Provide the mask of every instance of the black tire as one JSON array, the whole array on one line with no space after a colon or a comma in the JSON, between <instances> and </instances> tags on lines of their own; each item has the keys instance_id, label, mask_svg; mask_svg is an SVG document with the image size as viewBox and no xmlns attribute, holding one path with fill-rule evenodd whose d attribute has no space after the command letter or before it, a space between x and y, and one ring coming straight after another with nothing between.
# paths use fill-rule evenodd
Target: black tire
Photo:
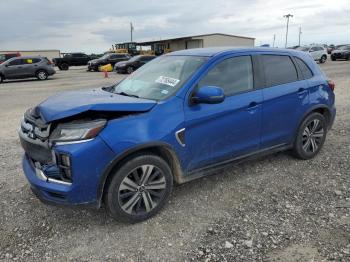
<instances>
[{"instance_id":1,"label":"black tire","mask_svg":"<svg viewBox=\"0 0 350 262\"><path fill-rule=\"evenodd\" d=\"M319 61L320 64L321 62L321 64L326 62L327 56L326 55L322 55L322 56Z\"/></svg>"},{"instance_id":2,"label":"black tire","mask_svg":"<svg viewBox=\"0 0 350 262\"><path fill-rule=\"evenodd\" d=\"M119 221L129 223L136 223L148 219L158 213L167 202L172 190L173 184L173 178L171 170L166 162L158 156L146 153L141 155L136 155L124 161L118 169L112 173L112 177L109 182L105 196L105 203L110 214L113 218Z\"/></svg>"},{"instance_id":3,"label":"black tire","mask_svg":"<svg viewBox=\"0 0 350 262\"><path fill-rule=\"evenodd\" d=\"M62 63L59 68L61 68L59 69L65 71L69 69L69 65L66 63Z\"/></svg>"},{"instance_id":4,"label":"black tire","mask_svg":"<svg viewBox=\"0 0 350 262\"><path fill-rule=\"evenodd\" d=\"M317 155L321 149L325 141L327 133L327 122L324 116L320 113L314 112L307 116L303 121L298 130L294 143L293 149L293 153L297 158L305 160L310 159Z\"/></svg>"},{"instance_id":5,"label":"black tire","mask_svg":"<svg viewBox=\"0 0 350 262\"><path fill-rule=\"evenodd\" d=\"M336 61L336 58L332 57L331 58L332 61Z\"/></svg>"},{"instance_id":6,"label":"black tire","mask_svg":"<svg viewBox=\"0 0 350 262\"><path fill-rule=\"evenodd\" d=\"M3 83L4 78L3 75L0 75L0 84Z\"/></svg>"},{"instance_id":7,"label":"black tire","mask_svg":"<svg viewBox=\"0 0 350 262\"><path fill-rule=\"evenodd\" d=\"M47 80L48 76L48 75L47 71L43 70L40 70L36 72L36 77L40 80Z\"/></svg>"},{"instance_id":8,"label":"black tire","mask_svg":"<svg viewBox=\"0 0 350 262\"><path fill-rule=\"evenodd\" d=\"M130 74L134 72L134 68L130 66L128 67L127 67L126 71L129 75Z\"/></svg>"},{"instance_id":9,"label":"black tire","mask_svg":"<svg viewBox=\"0 0 350 262\"><path fill-rule=\"evenodd\" d=\"M350 58L350 54L348 55L346 60L348 60L349 62Z\"/></svg>"}]
</instances>

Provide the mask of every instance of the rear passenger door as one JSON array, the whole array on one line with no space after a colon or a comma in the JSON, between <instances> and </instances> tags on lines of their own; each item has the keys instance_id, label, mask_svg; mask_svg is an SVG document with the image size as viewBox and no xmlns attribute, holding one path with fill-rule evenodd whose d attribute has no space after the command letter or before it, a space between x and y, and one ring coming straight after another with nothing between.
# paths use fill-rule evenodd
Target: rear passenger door
<instances>
[{"instance_id":1,"label":"rear passenger door","mask_svg":"<svg viewBox=\"0 0 350 262\"><path fill-rule=\"evenodd\" d=\"M309 104L309 88L307 80L302 79L298 74L298 70L292 58L288 55L262 54L260 57L260 63L265 74L265 88L263 88L263 95L262 124L262 131L261 144L262 148L268 148L291 143L293 142L295 131L300 120Z\"/></svg>"}]
</instances>

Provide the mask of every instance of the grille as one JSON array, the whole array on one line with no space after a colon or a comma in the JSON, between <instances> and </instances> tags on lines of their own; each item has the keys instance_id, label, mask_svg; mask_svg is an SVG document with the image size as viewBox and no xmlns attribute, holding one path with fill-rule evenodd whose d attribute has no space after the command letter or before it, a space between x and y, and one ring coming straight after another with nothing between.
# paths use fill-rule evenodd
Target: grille
<instances>
[{"instance_id":1,"label":"grille","mask_svg":"<svg viewBox=\"0 0 350 262\"><path fill-rule=\"evenodd\" d=\"M23 148L28 156L35 161L45 164L52 163L53 159L51 151L48 144L48 139L50 131L50 125L46 124L40 117L36 112L38 110L28 110L25 114L23 119L21 123L21 128L19 132L20 141Z\"/></svg>"}]
</instances>

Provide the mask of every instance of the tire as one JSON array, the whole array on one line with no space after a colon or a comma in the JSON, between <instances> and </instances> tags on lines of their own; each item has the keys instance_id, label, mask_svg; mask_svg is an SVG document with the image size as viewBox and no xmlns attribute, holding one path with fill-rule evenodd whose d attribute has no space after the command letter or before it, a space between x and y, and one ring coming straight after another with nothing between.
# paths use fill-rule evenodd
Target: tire
<instances>
[{"instance_id":1,"label":"tire","mask_svg":"<svg viewBox=\"0 0 350 262\"><path fill-rule=\"evenodd\" d=\"M173 178L171 170L166 162L157 155L147 154L137 155L124 161L120 167L114 172L108 185L105 197L105 203L110 214L113 218L121 222L132 223L140 222L150 218L160 211L162 207L166 204L172 190L173 184Z\"/></svg>"},{"instance_id":2,"label":"tire","mask_svg":"<svg viewBox=\"0 0 350 262\"><path fill-rule=\"evenodd\" d=\"M326 55L322 55L322 56L319 61L320 64L321 62L321 64L326 62L327 56Z\"/></svg>"},{"instance_id":3,"label":"tire","mask_svg":"<svg viewBox=\"0 0 350 262\"><path fill-rule=\"evenodd\" d=\"M350 54L348 55L346 60L348 60L349 62L350 58Z\"/></svg>"},{"instance_id":4,"label":"tire","mask_svg":"<svg viewBox=\"0 0 350 262\"><path fill-rule=\"evenodd\" d=\"M310 159L317 155L321 149L325 141L327 133L327 122L325 118L322 114L314 112L307 116L303 121L298 130L293 147L293 153L297 158L305 160Z\"/></svg>"},{"instance_id":5,"label":"tire","mask_svg":"<svg viewBox=\"0 0 350 262\"><path fill-rule=\"evenodd\" d=\"M336 61L336 58L332 57L331 58L332 61Z\"/></svg>"},{"instance_id":6,"label":"tire","mask_svg":"<svg viewBox=\"0 0 350 262\"><path fill-rule=\"evenodd\" d=\"M44 70L40 70L36 72L36 77L40 80L46 80L48 77L48 73Z\"/></svg>"},{"instance_id":7,"label":"tire","mask_svg":"<svg viewBox=\"0 0 350 262\"><path fill-rule=\"evenodd\" d=\"M64 70L65 71L69 69L69 65L66 63L62 63L59 68L61 69L59 70Z\"/></svg>"},{"instance_id":8,"label":"tire","mask_svg":"<svg viewBox=\"0 0 350 262\"><path fill-rule=\"evenodd\" d=\"M3 83L4 78L3 75L0 75L0 84Z\"/></svg>"},{"instance_id":9,"label":"tire","mask_svg":"<svg viewBox=\"0 0 350 262\"><path fill-rule=\"evenodd\" d=\"M134 71L133 67L129 66L128 68L127 66L126 72L129 74L133 73Z\"/></svg>"}]
</instances>

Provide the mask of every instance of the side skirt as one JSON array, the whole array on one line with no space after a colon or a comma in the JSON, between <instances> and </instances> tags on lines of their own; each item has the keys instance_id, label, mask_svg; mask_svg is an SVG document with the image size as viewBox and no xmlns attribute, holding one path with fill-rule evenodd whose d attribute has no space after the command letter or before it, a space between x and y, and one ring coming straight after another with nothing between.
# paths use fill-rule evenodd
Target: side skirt
<instances>
[{"instance_id":1,"label":"side skirt","mask_svg":"<svg viewBox=\"0 0 350 262\"><path fill-rule=\"evenodd\" d=\"M225 167L244 162L248 160L256 159L260 157L268 155L274 153L287 150L292 148L292 145L288 144L282 144L267 148L248 154L244 155L217 163L200 168L189 171L186 175L184 175L181 182L184 183L200 178L206 176L215 174L215 172Z\"/></svg>"}]
</instances>

